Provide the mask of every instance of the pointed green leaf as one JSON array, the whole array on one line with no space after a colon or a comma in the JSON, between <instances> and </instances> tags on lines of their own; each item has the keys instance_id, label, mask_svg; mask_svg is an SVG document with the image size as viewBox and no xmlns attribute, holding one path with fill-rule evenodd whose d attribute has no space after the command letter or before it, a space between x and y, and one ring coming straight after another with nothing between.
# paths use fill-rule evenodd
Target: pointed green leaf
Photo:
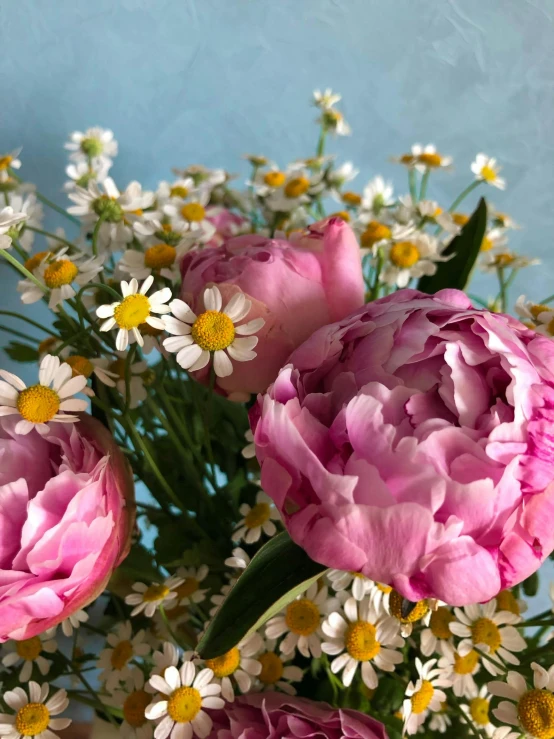
<instances>
[{"instance_id":1,"label":"pointed green leaf","mask_svg":"<svg viewBox=\"0 0 554 739\"><path fill-rule=\"evenodd\" d=\"M451 257L448 261L437 264L437 271L434 275L424 276L418 281L418 289L430 295L444 288L453 288L464 290L469 280L473 267L478 256L485 233L487 222L487 209L485 200L481 198L476 209L469 220L463 227L458 235L454 237L442 255Z\"/></svg>"},{"instance_id":2,"label":"pointed green leaf","mask_svg":"<svg viewBox=\"0 0 554 739\"><path fill-rule=\"evenodd\" d=\"M35 347L16 341L12 341L3 349L9 357L14 361L24 363L37 362L39 357L38 351Z\"/></svg>"},{"instance_id":3,"label":"pointed green leaf","mask_svg":"<svg viewBox=\"0 0 554 739\"><path fill-rule=\"evenodd\" d=\"M279 612L299 594L306 590L327 568L311 560L305 552L291 540L287 533L281 533L273 538L258 552L232 589L208 626L200 640L196 651L206 660L225 654L246 636L258 629L270 618Z\"/></svg>"}]
</instances>

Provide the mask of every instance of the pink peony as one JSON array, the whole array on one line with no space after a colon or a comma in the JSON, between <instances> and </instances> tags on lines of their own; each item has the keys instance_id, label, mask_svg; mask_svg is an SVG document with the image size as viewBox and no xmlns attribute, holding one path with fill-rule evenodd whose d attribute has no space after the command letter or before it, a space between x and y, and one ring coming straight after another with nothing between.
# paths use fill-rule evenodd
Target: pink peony
<instances>
[{"instance_id":1,"label":"pink peony","mask_svg":"<svg viewBox=\"0 0 554 739\"><path fill-rule=\"evenodd\" d=\"M266 324L256 334L259 338L254 360L234 364L233 373L225 378L218 378L218 387L236 397L265 390L276 377L279 369L293 350L317 329L331 321L339 320L361 306L365 297L359 247L351 228L337 217L313 225L306 236L293 243L280 239L270 239L254 234L235 237L218 248L189 252L183 260L181 297L197 313L204 311L203 294L206 287L217 283L225 305L236 292L242 291L253 302L247 321L263 316ZM200 379L207 376L208 368L194 374Z\"/></svg>"},{"instance_id":2,"label":"pink peony","mask_svg":"<svg viewBox=\"0 0 554 739\"><path fill-rule=\"evenodd\" d=\"M224 710L213 713L214 727L208 739L280 739L284 737L292 739L306 739L311 736L325 739L388 739L384 726L372 717L350 709L334 709L324 703L313 702L304 698L286 696L279 693L264 693L240 696L233 704L227 704Z\"/></svg>"},{"instance_id":3,"label":"pink peony","mask_svg":"<svg viewBox=\"0 0 554 739\"><path fill-rule=\"evenodd\" d=\"M448 289L430 296L408 289L367 305L344 320L321 329L293 353L288 364L251 413L258 459L262 467L262 485L281 511L291 536L316 561L341 570L355 571L392 586L411 601L433 596L455 606L487 600L534 573L554 547L554 359L554 342L531 331L511 317L474 309L464 293Z\"/></svg>"},{"instance_id":4,"label":"pink peony","mask_svg":"<svg viewBox=\"0 0 554 739\"><path fill-rule=\"evenodd\" d=\"M13 432L16 421L9 417L0 418L0 642L11 638L19 640L31 638L58 623L96 598L104 589L113 570L127 553L134 516L133 481L128 464L107 430L94 418L82 413L77 424L53 424L49 434L41 436L35 430L24 437Z\"/></svg>"},{"instance_id":5,"label":"pink peony","mask_svg":"<svg viewBox=\"0 0 554 739\"><path fill-rule=\"evenodd\" d=\"M210 206L206 211L206 219L215 227L216 232L210 241L208 245L213 247L219 246L226 240L244 231L249 227L250 223L247 218L241 215L234 213L226 208L217 206Z\"/></svg>"}]
</instances>

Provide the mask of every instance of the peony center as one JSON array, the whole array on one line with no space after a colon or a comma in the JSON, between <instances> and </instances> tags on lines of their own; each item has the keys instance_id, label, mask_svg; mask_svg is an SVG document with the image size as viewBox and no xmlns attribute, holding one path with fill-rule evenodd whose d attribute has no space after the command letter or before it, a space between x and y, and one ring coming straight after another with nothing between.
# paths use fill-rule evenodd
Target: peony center
<instances>
[{"instance_id":1,"label":"peony center","mask_svg":"<svg viewBox=\"0 0 554 739\"><path fill-rule=\"evenodd\" d=\"M45 250L37 253L27 259L24 264L25 269L31 272L35 272L34 271L51 252Z\"/></svg>"},{"instance_id":2,"label":"peony center","mask_svg":"<svg viewBox=\"0 0 554 739\"><path fill-rule=\"evenodd\" d=\"M550 692L546 690L533 689L523 694L519 700L517 709L519 720L524 730L537 739L554 739L554 695Z\"/></svg>"},{"instance_id":3,"label":"peony center","mask_svg":"<svg viewBox=\"0 0 554 739\"><path fill-rule=\"evenodd\" d=\"M156 269L169 268L174 264L176 257L176 251L175 247L163 243L161 244L157 244L147 249L144 254L144 260L145 266L151 269Z\"/></svg>"},{"instance_id":4,"label":"peony center","mask_svg":"<svg viewBox=\"0 0 554 739\"><path fill-rule=\"evenodd\" d=\"M434 694L434 686L427 680L423 680L420 689L411 696L412 712L416 714L420 714L426 710L431 702Z\"/></svg>"},{"instance_id":5,"label":"peony center","mask_svg":"<svg viewBox=\"0 0 554 739\"><path fill-rule=\"evenodd\" d=\"M442 606L437 609L438 610L432 612L430 620L430 628L433 635L439 639L449 639L452 637L452 633L449 628L449 624L454 620L454 615L446 607Z\"/></svg>"},{"instance_id":6,"label":"peony center","mask_svg":"<svg viewBox=\"0 0 554 739\"><path fill-rule=\"evenodd\" d=\"M507 611L512 613L518 616L521 615L520 608L517 600L512 592L508 590L504 590L499 593L496 598L498 611Z\"/></svg>"},{"instance_id":7,"label":"peony center","mask_svg":"<svg viewBox=\"0 0 554 739\"><path fill-rule=\"evenodd\" d=\"M74 280L78 273L78 268L74 263L67 259L61 259L53 262L44 270L44 282L51 290L69 284Z\"/></svg>"},{"instance_id":8,"label":"peony center","mask_svg":"<svg viewBox=\"0 0 554 739\"><path fill-rule=\"evenodd\" d=\"M232 320L225 314L218 311L209 310L203 313L197 318L192 327L191 334L194 342L204 350L209 351L216 351L225 349L234 341L235 335L235 329Z\"/></svg>"},{"instance_id":9,"label":"peony center","mask_svg":"<svg viewBox=\"0 0 554 739\"><path fill-rule=\"evenodd\" d=\"M490 182L494 181L497 177L497 172L491 167L486 165L481 168L481 176L486 182Z\"/></svg>"},{"instance_id":10,"label":"peony center","mask_svg":"<svg viewBox=\"0 0 554 739\"><path fill-rule=\"evenodd\" d=\"M179 600L186 597L189 597L198 590L200 585L198 580L194 577L190 577L185 579L183 583L176 588L175 587L175 592L177 593Z\"/></svg>"},{"instance_id":11,"label":"peony center","mask_svg":"<svg viewBox=\"0 0 554 739\"><path fill-rule=\"evenodd\" d=\"M293 633L303 636L308 636L314 633L320 625L320 612L317 606L311 601L307 599L301 599L292 602L287 606L285 618L287 626Z\"/></svg>"},{"instance_id":12,"label":"peony center","mask_svg":"<svg viewBox=\"0 0 554 739\"><path fill-rule=\"evenodd\" d=\"M357 621L348 626L345 637L345 644L348 654L357 661L369 661L379 654L381 648L380 644L376 639L376 630L372 623L364 621Z\"/></svg>"},{"instance_id":13,"label":"peony center","mask_svg":"<svg viewBox=\"0 0 554 739\"><path fill-rule=\"evenodd\" d=\"M201 696L198 690L192 687L182 687L175 689L168 700L168 705L167 710L168 714L172 720L178 723L184 723L191 722L201 710L202 700Z\"/></svg>"},{"instance_id":14,"label":"peony center","mask_svg":"<svg viewBox=\"0 0 554 739\"><path fill-rule=\"evenodd\" d=\"M473 650L463 657L456 653L454 659L454 671L456 674L463 675L472 674L475 670L478 664L479 657L478 653Z\"/></svg>"},{"instance_id":15,"label":"peony center","mask_svg":"<svg viewBox=\"0 0 554 739\"><path fill-rule=\"evenodd\" d=\"M257 658L262 665L262 669L258 677L263 684L275 684L283 677L284 667L282 660L273 652L267 652Z\"/></svg>"},{"instance_id":16,"label":"peony center","mask_svg":"<svg viewBox=\"0 0 554 739\"><path fill-rule=\"evenodd\" d=\"M153 584L147 588L142 597L144 602L152 602L161 601L166 598L170 591L168 587L162 584Z\"/></svg>"},{"instance_id":17,"label":"peony center","mask_svg":"<svg viewBox=\"0 0 554 739\"><path fill-rule=\"evenodd\" d=\"M225 654L215 658L206 660L206 666L213 671L216 678L222 678L227 677L236 671L240 664L240 653L238 648L234 647Z\"/></svg>"},{"instance_id":18,"label":"peony center","mask_svg":"<svg viewBox=\"0 0 554 739\"><path fill-rule=\"evenodd\" d=\"M122 329L130 330L136 328L150 316L150 302L147 297L141 294L132 294L124 298L116 307L114 311L114 318L118 326Z\"/></svg>"},{"instance_id":19,"label":"peony center","mask_svg":"<svg viewBox=\"0 0 554 739\"><path fill-rule=\"evenodd\" d=\"M199 203L186 203L181 209L181 214L183 218L187 221L192 222L200 222L204 220L205 216L205 210L203 206Z\"/></svg>"},{"instance_id":20,"label":"peony center","mask_svg":"<svg viewBox=\"0 0 554 739\"><path fill-rule=\"evenodd\" d=\"M152 696L148 695L144 690L136 690L126 697L123 707L123 714L125 719L130 726L134 728L138 728L142 726L146 723L145 710L151 701Z\"/></svg>"},{"instance_id":21,"label":"peony center","mask_svg":"<svg viewBox=\"0 0 554 739\"><path fill-rule=\"evenodd\" d=\"M24 736L35 736L47 730L50 719L50 714L48 709L43 703L29 703L19 709L15 717L15 730Z\"/></svg>"},{"instance_id":22,"label":"peony center","mask_svg":"<svg viewBox=\"0 0 554 739\"><path fill-rule=\"evenodd\" d=\"M502 642L500 633L498 628L494 622L487 618L481 618L474 622L471 628L472 639L474 644L484 644L488 646L491 654L494 654L501 645Z\"/></svg>"},{"instance_id":23,"label":"peony center","mask_svg":"<svg viewBox=\"0 0 554 739\"><path fill-rule=\"evenodd\" d=\"M484 726L489 723L489 701L484 698L476 697L469 702L470 714L474 722L479 725Z\"/></svg>"},{"instance_id":24,"label":"peony center","mask_svg":"<svg viewBox=\"0 0 554 739\"><path fill-rule=\"evenodd\" d=\"M436 168L441 166L442 162L442 158L440 154L436 153L424 153L419 154L417 158L419 163L424 165L429 168Z\"/></svg>"},{"instance_id":25,"label":"peony center","mask_svg":"<svg viewBox=\"0 0 554 739\"><path fill-rule=\"evenodd\" d=\"M359 206L361 204L362 200L361 196L357 193L352 191L346 191L342 193L342 199L344 203L353 207Z\"/></svg>"},{"instance_id":26,"label":"peony center","mask_svg":"<svg viewBox=\"0 0 554 739\"><path fill-rule=\"evenodd\" d=\"M286 185L284 189L284 192L287 198L297 198L305 194L309 188L310 184L309 180L306 177L300 176L291 179Z\"/></svg>"},{"instance_id":27,"label":"peony center","mask_svg":"<svg viewBox=\"0 0 554 739\"><path fill-rule=\"evenodd\" d=\"M94 366L90 360L85 357L78 355L74 355L67 358L65 361L72 369L72 377L83 376L88 379L93 374Z\"/></svg>"},{"instance_id":28,"label":"peony center","mask_svg":"<svg viewBox=\"0 0 554 739\"><path fill-rule=\"evenodd\" d=\"M271 511L269 503L261 502L254 505L245 517L244 523L247 528L252 529L261 526L269 520Z\"/></svg>"},{"instance_id":29,"label":"peony center","mask_svg":"<svg viewBox=\"0 0 554 739\"><path fill-rule=\"evenodd\" d=\"M188 197L189 192L188 188L181 185L177 185L170 188L170 197L172 197L184 199Z\"/></svg>"},{"instance_id":30,"label":"peony center","mask_svg":"<svg viewBox=\"0 0 554 739\"><path fill-rule=\"evenodd\" d=\"M118 670L122 670L126 665L133 655L133 648L131 642L128 640L123 640L116 645L112 651L110 662L113 669Z\"/></svg>"},{"instance_id":31,"label":"peony center","mask_svg":"<svg viewBox=\"0 0 554 739\"><path fill-rule=\"evenodd\" d=\"M38 658L42 650L42 644L39 637L36 636L29 639L16 642L16 653L23 659L29 661L33 661Z\"/></svg>"},{"instance_id":32,"label":"peony center","mask_svg":"<svg viewBox=\"0 0 554 739\"><path fill-rule=\"evenodd\" d=\"M419 601L416 604L407 616L402 616L402 609L403 597L396 591L392 591L390 598L390 613L402 623L414 623L420 620L428 613L429 609L427 602L425 600Z\"/></svg>"},{"instance_id":33,"label":"peony center","mask_svg":"<svg viewBox=\"0 0 554 739\"><path fill-rule=\"evenodd\" d=\"M268 186L273 188L277 188L283 185L286 179L285 174L279 171L272 171L264 174L264 183Z\"/></svg>"},{"instance_id":34,"label":"peony center","mask_svg":"<svg viewBox=\"0 0 554 739\"><path fill-rule=\"evenodd\" d=\"M395 266L406 269L411 267L416 264L420 257L420 252L416 245L408 241L400 242L393 245L390 251L390 260Z\"/></svg>"},{"instance_id":35,"label":"peony center","mask_svg":"<svg viewBox=\"0 0 554 739\"><path fill-rule=\"evenodd\" d=\"M38 384L25 389L20 392L17 401L17 408L22 417L27 421L35 424L48 422L58 413L60 405L60 399L57 393L48 387Z\"/></svg>"}]
</instances>

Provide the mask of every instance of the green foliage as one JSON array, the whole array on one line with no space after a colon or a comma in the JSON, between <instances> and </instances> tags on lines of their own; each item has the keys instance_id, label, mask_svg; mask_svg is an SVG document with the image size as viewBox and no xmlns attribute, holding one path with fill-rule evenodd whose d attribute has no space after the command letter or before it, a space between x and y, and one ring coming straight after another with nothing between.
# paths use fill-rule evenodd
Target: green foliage
<instances>
[{"instance_id":1,"label":"green foliage","mask_svg":"<svg viewBox=\"0 0 554 739\"><path fill-rule=\"evenodd\" d=\"M11 341L4 349L5 353L14 361L22 363L36 363L39 357L38 350L33 346L19 342Z\"/></svg>"},{"instance_id":2,"label":"green foliage","mask_svg":"<svg viewBox=\"0 0 554 739\"><path fill-rule=\"evenodd\" d=\"M524 594L528 597L532 597L536 595L538 591L539 585L539 576L537 571L530 576L522 583L522 587Z\"/></svg>"}]
</instances>

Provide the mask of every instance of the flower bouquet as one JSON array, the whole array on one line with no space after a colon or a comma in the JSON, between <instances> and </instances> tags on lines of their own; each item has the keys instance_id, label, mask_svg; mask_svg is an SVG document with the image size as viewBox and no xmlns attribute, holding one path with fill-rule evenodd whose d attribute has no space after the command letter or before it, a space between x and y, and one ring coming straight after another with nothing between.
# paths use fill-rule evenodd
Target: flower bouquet
<instances>
[{"instance_id":1,"label":"flower bouquet","mask_svg":"<svg viewBox=\"0 0 554 739\"><path fill-rule=\"evenodd\" d=\"M109 174L118 146L111 131L97 128L70 135L66 208L50 202L28 181L17 151L0 158L0 262L13 270L23 305L42 302L52 314L46 321L1 309L6 354L27 365L25 377L0 369L0 637L2 651L0 736L13 738L69 736L68 702L92 707L105 729L129 739L260 739L264 737L396 739L405 735L552 739L554 733L554 661L549 640L554 621L551 609L527 617L525 597L537 593L539 568L554 550L554 342L554 298L512 303L508 292L519 270L537 263L507 248L513 221L481 198L472 213L462 210L471 191L506 187L495 159L478 153L467 188L447 208L428 198L429 181L451 166L452 158L419 144L395 160L407 174L409 194L396 197L391 184L376 176L359 192L350 184L358 172L326 152L329 139L351 133L332 91L314 93L319 134L314 155L282 167L259 155L248 155L249 176L244 188L237 188L230 173L197 165L184 168L150 192L134 181L121 191ZM495 296L482 301L469 288L474 269L490 272ZM43 223L43 207L54 209L64 226L47 230Z\"/></svg>"}]
</instances>

